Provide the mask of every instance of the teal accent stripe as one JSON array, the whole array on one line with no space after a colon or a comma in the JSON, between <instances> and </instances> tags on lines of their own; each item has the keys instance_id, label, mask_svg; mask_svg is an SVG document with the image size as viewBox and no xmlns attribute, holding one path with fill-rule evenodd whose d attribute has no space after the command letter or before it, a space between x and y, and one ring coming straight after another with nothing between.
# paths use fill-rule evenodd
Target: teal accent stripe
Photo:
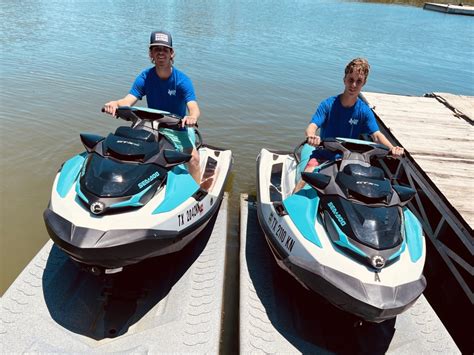
<instances>
[{"instance_id":1,"label":"teal accent stripe","mask_svg":"<svg viewBox=\"0 0 474 355\"><path fill-rule=\"evenodd\" d=\"M301 174L304 170L315 147L308 145L310 144L305 144L302 149L300 154L301 158L300 157L300 162L297 167L296 176L296 180L294 181L298 182L301 178Z\"/></svg>"},{"instance_id":2,"label":"teal accent stripe","mask_svg":"<svg viewBox=\"0 0 474 355\"><path fill-rule=\"evenodd\" d=\"M83 155L77 155L70 159L65 162L61 170L57 185L56 190L60 197L63 198L67 195L77 178L80 171L85 160L85 154Z\"/></svg>"},{"instance_id":3,"label":"teal accent stripe","mask_svg":"<svg viewBox=\"0 0 474 355\"><path fill-rule=\"evenodd\" d=\"M415 262L420 259L423 253L423 232L421 224L414 214L406 207L403 210L405 222L405 233L409 252L412 262Z\"/></svg>"},{"instance_id":4,"label":"teal accent stripe","mask_svg":"<svg viewBox=\"0 0 474 355\"><path fill-rule=\"evenodd\" d=\"M357 247L351 243L345 234L339 227L331 217L330 219L333 225L338 233L339 237L339 240L334 242L339 246L344 247L351 250L356 253L364 257L368 257L367 254Z\"/></svg>"},{"instance_id":5,"label":"teal accent stripe","mask_svg":"<svg viewBox=\"0 0 474 355\"><path fill-rule=\"evenodd\" d=\"M302 235L308 240L322 249L322 245L316 232L315 227L316 214L319 203L319 198L315 190L309 186L305 186L302 190L290 196L283 201L284 206L287 211L290 218Z\"/></svg>"},{"instance_id":6,"label":"teal accent stripe","mask_svg":"<svg viewBox=\"0 0 474 355\"><path fill-rule=\"evenodd\" d=\"M77 182L75 190L77 195L81 198L84 202L89 203L89 200L87 198L82 192L80 188L80 184L78 183Z\"/></svg>"},{"instance_id":7,"label":"teal accent stripe","mask_svg":"<svg viewBox=\"0 0 474 355\"><path fill-rule=\"evenodd\" d=\"M402 242L402 244L398 251L391 255L388 260L390 260L394 259L400 255L404 252L406 248L406 243L404 239Z\"/></svg>"},{"instance_id":8,"label":"teal accent stripe","mask_svg":"<svg viewBox=\"0 0 474 355\"><path fill-rule=\"evenodd\" d=\"M151 213L154 214L168 212L174 209L194 194L199 188L199 186L192 177L187 170L179 166L175 166L172 170L168 172L166 187L166 191L164 201Z\"/></svg>"},{"instance_id":9,"label":"teal accent stripe","mask_svg":"<svg viewBox=\"0 0 474 355\"><path fill-rule=\"evenodd\" d=\"M140 202L139 202L142 197L152 186L153 185L151 185L147 187L147 188L131 197L129 200L120 202L114 204L109 206L109 208L132 207L136 207L144 205Z\"/></svg>"}]
</instances>

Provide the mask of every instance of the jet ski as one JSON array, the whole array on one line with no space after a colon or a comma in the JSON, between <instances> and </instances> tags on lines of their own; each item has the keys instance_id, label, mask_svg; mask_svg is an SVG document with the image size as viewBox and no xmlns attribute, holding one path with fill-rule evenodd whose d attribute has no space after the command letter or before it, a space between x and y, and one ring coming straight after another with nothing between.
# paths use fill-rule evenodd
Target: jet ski
<instances>
[{"instance_id":1,"label":"jet ski","mask_svg":"<svg viewBox=\"0 0 474 355\"><path fill-rule=\"evenodd\" d=\"M301 150L304 142L292 152L281 152L262 149L257 159L257 208L259 222L278 265L289 273L306 288L319 294L337 307L354 315L360 320L378 323L395 317L409 308L422 293L426 286L426 280L422 273L426 255L425 240L420 222L406 205L417 192L410 187L394 184L385 177L383 170L376 166L375 160L386 157L389 151L384 146L363 140L332 138L321 143L323 148L337 155L337 159L324 162L311 173L302 172L314 147L307 145ZM293 194L294 185L301 177L307 184L302 190Z\"/></svg>"},{"instance_id":2,"label":"jet ski","mask_svg":"<svg viewBox=\"0 0 474 355\"><path fill-rule=\"evenodd\" d=\"M50 202L43 215L47 230L54 243L82 266L96 274L106 274L121 271L124 267L152 257L168 254L181 250L203 230L218 209L223 196L225 183L232 165L232 151L203 144L201 136L196 129L196 146L200 155L202 182L199 186L188 172L185 164L192 156L176 150L171 142L158 131L159 127L179 129L182 118L168 112L139 107L119 107L115 116L131 123L131 126L120 126L106 137L92 134L79 134L85 151L64 162L54 180Z\"/></svg>"}]
</instances>

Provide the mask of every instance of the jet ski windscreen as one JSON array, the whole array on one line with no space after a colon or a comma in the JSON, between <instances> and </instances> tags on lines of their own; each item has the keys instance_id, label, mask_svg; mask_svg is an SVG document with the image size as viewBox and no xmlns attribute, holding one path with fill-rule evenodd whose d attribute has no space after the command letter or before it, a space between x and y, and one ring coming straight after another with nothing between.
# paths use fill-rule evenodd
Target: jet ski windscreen
<instances>
[{"instance_id":1,"label":"jet ski windscreen","mask_svg":"<svg viewBox=\"0 0 474 355\"><path fill-rule=\"evenodd\" d=\"M85 173L81 180L81 186L84 187L93 194L100 197L116 197L133 195L141 191L153 182L163 179L164 175L159 172L159 167L152 164L138 164L122 163L109 158L105 158L93 153L87 164Z\"/></svg>"},{"instance_id":2,"label":"jet ski windscreen","mask_svg":"<svg viewBox=\"0 0 474 355\"><path fill-rule=\"evenodd\" d=\"M380 250L392 248L402 242L401 227L401 218L399 210L397 206L385 207L371 207L364 205L351 204L343 199L344 211L348 218L353 234L361 243Z\"/></svg>"}]
</instances>

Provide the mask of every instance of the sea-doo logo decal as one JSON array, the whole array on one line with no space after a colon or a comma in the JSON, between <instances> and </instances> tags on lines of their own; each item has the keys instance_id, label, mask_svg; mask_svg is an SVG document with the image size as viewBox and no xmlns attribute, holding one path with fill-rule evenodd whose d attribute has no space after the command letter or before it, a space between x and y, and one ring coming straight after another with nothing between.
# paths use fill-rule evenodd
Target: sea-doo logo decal
<instances>
[{"instance_id":1,"label":"sea-doo logo decal","mask_svg":"<svg viewBox=\"0 0 474 355\"><path fill-rule=\"evenodd\" d=\"M376 255L371 258L371 263L374 268L379 269L383 268L385 265L385 260L382 256Z\"/></svg>"},{"instance_id":2,"label":"sea-doo logo decal","mask_svg":"<svg viewBox=\"0 0 474 355\"><path fill-rule=\"evenodd\" d=\"M198 203L189 209L184 212L186 213L179 214L177 215L178 219L178 225L181 226L188 223L192 220L199 215L203 213L204 209L204 207L202 203Z\"/></svg>"},{"instance_id":3,"label":"sea-doo logo decal","mask_svg":"<svg viewBox=\"0 0 474 355\"><path fill-rule=\"evenodd\" d=\"M171 96L176 96L176 90L173 90L169 89L168 91L168 95Z\"/></svg>"},{"instance_id":4,"label":"sea-doo logo decal","mask_svg":"<svg viewBox=\"0 0 474 355\"><path fill-rule=\"evenodd\" d=\"M353 125L357 125L359 120L357 119L355 119L351 117L348 122L349 124Z\"/></svg>"},{"instance_id":5,"label":"sea-doo logo decal","mask_svg":"<svg viewBox=\"0 0 474 355\"><path fill-rule=\"evenodd\" d=\"M141 189L154 180L159 176L159 172L155 172L147 178L142 181L138 184L139 189Z\"/></svg>"},{"instance_id":6,"label":"sea-doo logo decal","mask_svg":"<svg viewBox=\"0 0 474 355\"><path fill-rule=\"evenodd\" d=\"M270 213L269 220L268 220L270 228L275 234L275 235L283 246L290 252L291 252L294 246L295 242L295 241L290 235L282 226L282 225L278 223L278 219L272 214L274 213Z\"/></svg>"},{"instance_id":7,"label":"sea-doo logo decal","mask_svg":"<svg viewBox=\"0 0 474 355\"><path fill-rule=\"evenodd\" d=\"M356 184L361 185L367 185L379 187L381 185L372 182L364 181L356 181Z\"/></svg>"},{"instance_id":8,"label":"sea-doo logo decal","mask_svg":"<svg viewBox=\"0 0 474 355\"><path fill-rule=\"evenodd\" d=\"M333 203L334 202L329 202L327 205L333 214L339 222L341 226L345 226L347 224L343 217L341 215L338 211L336 207Z\"/></svg>"},{"instance_id":9,"label":"sea-doo logo decal","mask_svg":"<svg viewBox=\"0 0 474 355\"><path fill-rule=\"evenodd\" d=\"M126 144L136 146L140 146L138 145L140 144L136 143L130 141L122 140L117 140L117 143Z\"/></svg>"},{"instance_id":10,"label":"sea-doo logo decal","mask_svg":"<svg viewBox=\"0 0 474 355\"><path fill-rule=\"evenodd\" d=\"M93 203L92 203L90 207L90 211L94 214L97 214L95 215L102 213L105 207L104 203L100 202L101 201L97 201Z\"/></svg>"}]
</instances>

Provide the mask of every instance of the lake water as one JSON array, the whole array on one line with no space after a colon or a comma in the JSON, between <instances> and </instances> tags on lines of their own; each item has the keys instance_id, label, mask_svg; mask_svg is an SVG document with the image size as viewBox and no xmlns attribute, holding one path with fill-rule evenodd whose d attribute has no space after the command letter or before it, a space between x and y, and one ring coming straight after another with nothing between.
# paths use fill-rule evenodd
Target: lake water
<instances>
[{"instance_id":1,"label":"lake water","mask_svg":"<svg viewBox=\"0 0 474 355\"><path fill-rule=\"evenodd\" d=\"M474 96L474 22L472 17L447 15L423 10L419 7L347 1L283 0L279 1L223 0L186 1L182 0L152 1L4 0L0 3L1 21L1 74L0 161L1 273L0 294L2 294L22 269L48 239L41 214L47 205L54 176L63 161L82 150L79 132L106 134L121 123L99 112L104 102L124 96L138 73L150 64L147 56L149 33L156 29L168 29L174 36L177 66L193 79L202 113L199 127L207 143L232 149L235 157L230 188L230 234L237 246L238 197L241 192L255 193L255 158L262 147L290 150L303 139L303 132L319 101L341 91L344 66L352 57L363 56L369 58L372 68L365 90L410 95L422 95L428 92L447 92Z\"/></svg>"}]
</instances>

